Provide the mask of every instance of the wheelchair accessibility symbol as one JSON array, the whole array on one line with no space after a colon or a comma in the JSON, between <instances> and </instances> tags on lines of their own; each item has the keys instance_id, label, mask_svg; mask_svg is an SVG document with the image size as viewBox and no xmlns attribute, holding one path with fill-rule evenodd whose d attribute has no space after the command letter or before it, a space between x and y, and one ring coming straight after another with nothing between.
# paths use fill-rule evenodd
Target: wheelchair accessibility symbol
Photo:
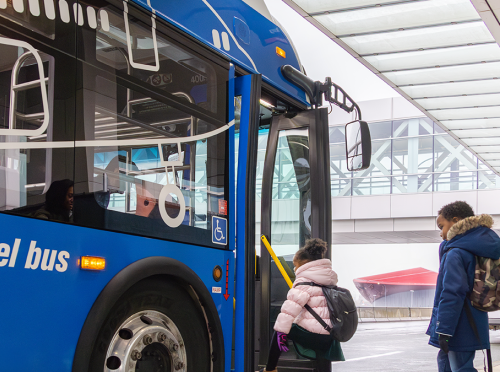
<instances>
[{"instance_id":1,"label":"wheelchair accessibility symbol","mask_svg":"<svg viewBox=\"0 0 500 372\"><path fill-rule=\"evenodd\" d=\"M212 242L216 244L226 245L227 243L227 219L222 218L214 216L212 216Z\"/></svg>"}]
</instances>

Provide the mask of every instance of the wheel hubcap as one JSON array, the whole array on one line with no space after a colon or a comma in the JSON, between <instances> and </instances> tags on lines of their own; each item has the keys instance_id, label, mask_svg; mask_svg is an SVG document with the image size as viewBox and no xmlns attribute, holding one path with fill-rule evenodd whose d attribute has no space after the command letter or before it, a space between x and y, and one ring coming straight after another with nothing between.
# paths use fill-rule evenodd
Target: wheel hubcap
<instances>
[{"instance_id":1,"label":"wheel hubcap","mask_svg":"<svg viewBox=\"0 0 500 372\"><path fill-rule=\"evenodd\" d=\"M134 314L123 323L113 337L108 349L103 372L185 372L187 365L186 355L184 342L178 329L172 321L165 315L157 311L147 310Z\"/></svg>"}]
</instances>

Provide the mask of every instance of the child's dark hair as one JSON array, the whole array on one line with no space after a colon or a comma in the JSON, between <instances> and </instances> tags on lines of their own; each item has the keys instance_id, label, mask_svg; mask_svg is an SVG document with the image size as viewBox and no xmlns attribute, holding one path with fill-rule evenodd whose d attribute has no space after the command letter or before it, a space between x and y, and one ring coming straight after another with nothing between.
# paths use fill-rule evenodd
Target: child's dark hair
<instances>
[{"instance_id":1,"label":"child's dark hair","mask_svg":"<svg viewBox=\"0 0 500 372\"><path fill-rule=\"evenodd\" d=\"M438 211L438 215L442 215L442 217L449 221L456 217L461 220L468 217L475 216L472 207L467 203L463 201L457 201L452 203L451 203L444 206Z\"/></svg>"},{"instance_id":2,"label":"child's dark hair","mask_svg":"<svg viewBox=\"0 0 500 372\"><path fill-rule=\"evenodd\" d=\"M324 258L324 255L327 251L327 243L319 238L314 238L306 241L305 245L296 252L296 256L297 260L302 261L312 261Z\"/></svg>"}]
</instances>

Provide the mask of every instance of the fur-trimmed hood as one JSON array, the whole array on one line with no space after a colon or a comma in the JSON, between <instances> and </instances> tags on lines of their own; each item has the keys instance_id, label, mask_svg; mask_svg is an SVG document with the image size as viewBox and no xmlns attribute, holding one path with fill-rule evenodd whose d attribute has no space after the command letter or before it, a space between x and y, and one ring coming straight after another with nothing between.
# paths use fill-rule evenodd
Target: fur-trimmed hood
<instances>
[{"instance_id":1,"label":"fur-trimmed hood","mask_svg":"<svg viewBox=\"0 0 500 372\"><path fill-rule=\"evenodd\" d=\"M493 220L491 216L485 215L472 216L461 220L452 226L448 232L448 240L443 242L440 252L440 257L446 252L453 248L461 248L477 256L486 257L494 259L500 258L500 238L491 228L493 225Z\"/></svg>"},{"instance_id":2,"label":"fur-trimmed hood","mask_svg":"<svg viewBox=\"0 0 500 372\"><path fill-rule=\"evenodd\" d=\"M494 222L491 216L487 214L483 214L481 215L468 217L461 220L454 224L450 229L447 234L447 240L451 240L456 236L464 233L469 230L470 230L479 226L484 226L488 228L492 227Z\"/></svg>"}]
</instances>

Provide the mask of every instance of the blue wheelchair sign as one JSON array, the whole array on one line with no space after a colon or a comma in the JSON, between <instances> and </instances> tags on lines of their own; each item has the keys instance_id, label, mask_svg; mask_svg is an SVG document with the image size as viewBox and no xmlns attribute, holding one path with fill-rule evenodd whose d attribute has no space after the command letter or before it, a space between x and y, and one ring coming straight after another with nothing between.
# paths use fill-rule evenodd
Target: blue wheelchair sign
<instances>
[{"instance_id":1,"label":"blue wheelchair sign","mask_svg":"<svg viewBox=\"0 0 500 372\"><path fill-rule=\"evenodd\" d=\"M226 245L227 243L227 219L219 217L213 216L212 217L212 242L216 244Z\"/></svg>"}]
</instances>

